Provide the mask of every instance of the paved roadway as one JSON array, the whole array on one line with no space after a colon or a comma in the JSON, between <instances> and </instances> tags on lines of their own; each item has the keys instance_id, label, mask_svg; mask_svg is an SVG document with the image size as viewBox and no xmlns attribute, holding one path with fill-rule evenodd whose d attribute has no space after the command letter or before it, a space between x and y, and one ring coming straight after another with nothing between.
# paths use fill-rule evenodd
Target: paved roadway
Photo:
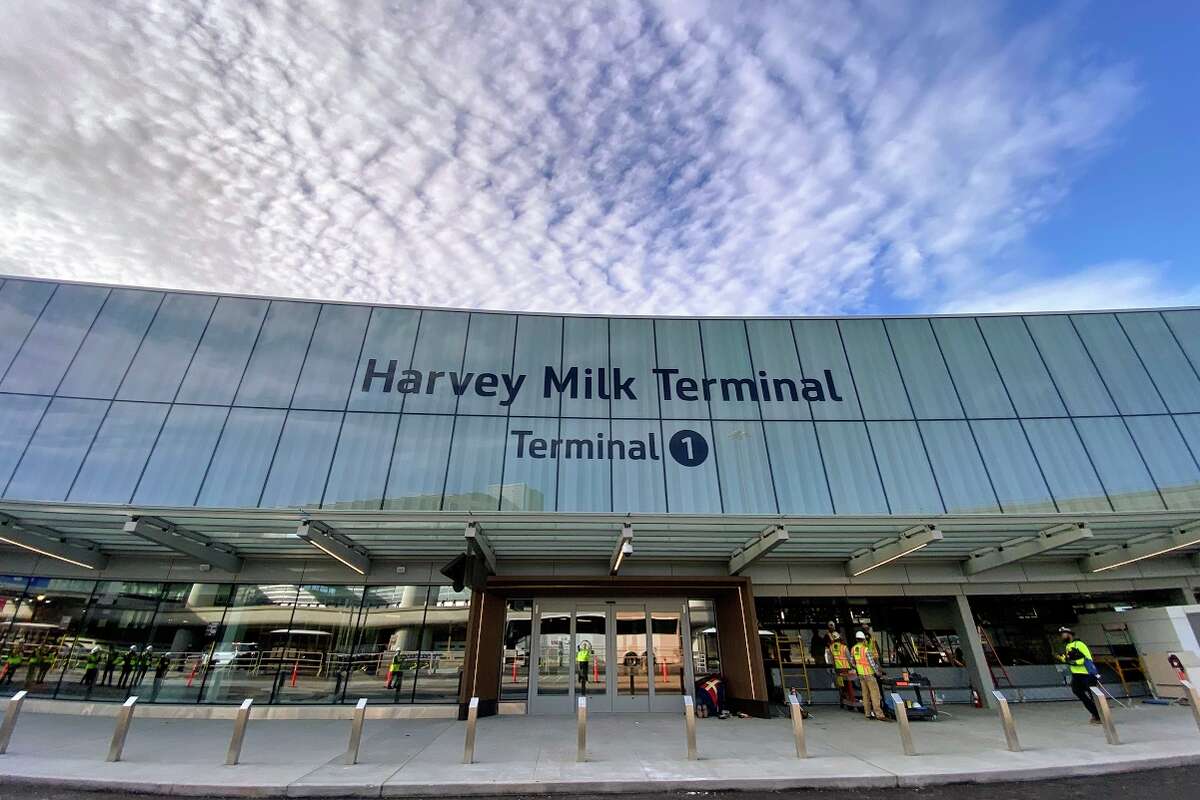
<instances>
[{"instance_id":1,"label":"paved roadway","mask_svg":"<svg viewBox=\"0 0 1200 800\"><path fill-rule=\"evenodd\" d=\"M1022 783L970 784L940 785L916 789L865 789L842 790L823 789L777 792L681 792L666 794L578 794L541 796L548 800L671 800L676 797L691 800L784 800L795 797L805 800L966 800L1103 800L1116 797L1149 797L1155 800L1194 800L1200 781L1200 767L1176 768L1093 777ZM6 787L0 782L0 797L24 800L148 800L156 795L98 792L84 792L27 786ZM440 797L450 800L455 796L448 794ZM488 800L474 796L471 800Z\"/></svg>"}]
</instances>

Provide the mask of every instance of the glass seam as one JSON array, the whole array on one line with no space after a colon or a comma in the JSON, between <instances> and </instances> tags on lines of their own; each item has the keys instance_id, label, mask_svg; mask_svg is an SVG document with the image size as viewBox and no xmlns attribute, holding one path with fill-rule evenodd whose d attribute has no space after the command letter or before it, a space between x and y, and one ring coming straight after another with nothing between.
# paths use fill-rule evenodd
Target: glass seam
<instances>
[{"instance_id":1,"label":"glass seam","mask_svg":"<svg viewBox=\"0 0 1200 800\"><path fill-rule=\"evenodd\" d=\"M404 419L407 394L403 394L401 398L400 409L397 415L397 421L385 475L384 485L379 510L384 510L387 504L392 466L395 460L399 431ZM413 365L423 317L423 311L418 309L416 326L408 364L410 370ZM439 510L441 509L444 490L444 481L442 491L439 495ZM370 327L371 320L368 320L368 332ZM374 307L372 313L372 320L374 313Z\"/></svg>"},{"instance_id":2,"label":"glass seam","mask_svg":"<svg viewBox=\"0 0 1200 800\"><path fill-rule=\"evenodd\" d=\"M35 317L33 322L22 338L21 342L15 350L11 359L0 375L0 385L2 385L21 353L29 338L41 320L44 312L62 285L61 283L54 283L52 289Z\"/></svg>"},{"instance_id":3,"label":"glass seam","mask_svg":"<svg viewBox=\"0 0 1200 800\"><path fill-rule=\"evenodd\" d=\"M717 485L720 514L725 514L725 500L717 451L715 430L712 421L712 402L710 397L706 402L708 413L709 433L713 440L711 448ZM701 363L704 379L708 378L708 368L704 344L703 327L700 320L696 320L696 325L700 349ZM667 442L663 441L664 452L667 448ZM666 451L663 455L665 471Z\"/></svg>"},{"instance_id":4,"label":"glass seam","mask_svg":"<svg viewBox=\"0 0 1200 800\"><path fill-rule=\"evenodd\" d=\"M946 514L946 503L931 461L926 443L918 422L916 409L912 402L905 378L894 349L894 345L885 321L880 323L895 364L899 378L913 417L912 421L924 454L929 471L929 475L935 487L942 508L941 512Z\"/></svg>"},{"instance_id":5,"label":"glass seam","mask_svg":"<svg viewBox=\"0 0 1200 800\"><path fill-rule=\"evenodd\" d=\"M809 416L808 420L817 449L818 458L825 481L826 496L829 500L831 513L836 514L836 505L833 498L827 467L824 460L823 451L816 427L816 419L813 413L811 402L807 401L809 408ZM797 362L802 378L805 374L803 359L799 351L794 322L789 320L787 324L797 358Z\"/></svg>"},{"instance_id":6,"label":"glass seam","mask_svg":"<svg viewBox=\"0 0 1200 800\"><path fill-rule=\"evenodd\" d=\"M879 486L885 502L885 507L888 514L892 514L892 507L888 497L887 488L882 478L882 473L875 450L869 427L865 419L865 410L862 403L861 396L857 389L856 381L854 377L854 370L849 357L842 333L840 320L835 320L835 325L847 367L860 409L860 417L863 428L867 437L868 445L876 471L876 476L879 481Z\"/></svg>"},{"instance_id":7,"label":"glass seam","mask_svg":"<svg viewBox=\"0 0 1200 800\"><path fill-rule=\"evenodd\" d=\"M768 475L775 507L774 513L779 514L779 506L778 493L775 481L769 443L765 426L766 420L761 399L756 401L759 409L759 423L763 438L763 446L768 468ZM753 380L757 378L757 372L755 368L752 345L749 335L748 324L746 320L742 320L743 333L745 338L748 357ZM714 451L716 435L714 426Z\"/></svg>"}]
</instances>

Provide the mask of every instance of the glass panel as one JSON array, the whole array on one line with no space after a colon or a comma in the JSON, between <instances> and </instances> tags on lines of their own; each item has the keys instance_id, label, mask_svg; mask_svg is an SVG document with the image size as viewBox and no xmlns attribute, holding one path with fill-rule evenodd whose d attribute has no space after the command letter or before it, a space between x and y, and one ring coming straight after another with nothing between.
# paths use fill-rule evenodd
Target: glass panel
<instances>
[{"instance_id":1,"label":"glass panel","mask_svg":"<svg viewBox=\"0 0 1200 800\"><path fill-rule=\"evenodd\" d=\"M1014 416L1014 410L975 318L938 318L929 320L933 329L968 417L977 418Z\"/></svg>"},{"instance_id":2,"label":"glass panel","mask_svg":"<svg viewBox=\"0 0 1200 800\"><path fill-rule=\"evenodd\" d=\"M581 607L576 613L576 631L575 674L577 696L604 697L607 693L607 653L606 648L607 610L604 605L589 607Z\"/></svg>"},{"instance_id":3,"label":"glass panel","mask_svg":"<svg viewBox=\"0 0 1200 800\"><path fill-rule=\"evenodd\" d=\"M363 599L364 586L305 585L300 587L295 611L286 634L286 644L279 654L282 661L282 675L275 701L281 703L339 703L353 662L359 610Z\"/></svg>"},{"instance_id":4,"label":"glass panel","mask_svg":"<svg viewBox=\"0 0 1200 800\"><path fill-rule=\"evenodd\" d=\"M688 600L688 612L694 676L698 679L705 675L721 673L721 668L714 601L705 599L697 600Z\"/></svg>"},{"instance_id":5,"label":"glass panel","mask_svg":"<svg viewBox=\"0 0 1200 800\"><path fill-rule=\"evenodd\" d=\"M467 313L424 310L421 315L420 326L412 366L420 385L421 391L408 394L404 402L404 409L411 412L415 411L439 413L450 413L455 412L457 397L453 390L450 374L462 372L469 315ZM434 376L432 372L441 372L441 376Z\"/></svg>"},{"instance_id":6,"label":"glass panel","mask_svg":"<svg viewBox=\"0 0 1200 800\"><path fill-rule=\"evenodd\" d=\"M236 396L235 404L247 406L287 407L290 403L304 358L316 321L320 306L314 303L272 301L259 334Z\"/></svg>"},{"instance_id":7,"label":"glass panel","mask_svg":"<svg viewBox=\"0 0 1200 800\"><path fill-rule=\"evenodd\" d=\"M654 687L656 697L667 695L681 695L685 693L684 685L685 675L683 661L683 646L681 616L680 612L652 611L651 617Z\"/></svg>"},{"instance_id":8,"label":"glass panel","mask_svg":"<svg viewBox=\"0 0 1200 800\"><path fill-rule=\"evenodd\" d=\"M13 625L14 632L24 626L22 634L25 645L49 645L49 659L44 649L39 657L38 674L32 682L31 696L53 696L60 680L79 686L84 676L86 655L96 643L91 638L76 642L76 635L81 628L88 611L88 603L96 582L91 580L55 579L33 577L27 589L28 626Z\"/></svg>"},{"instance_id":9,"label":"glass panel","mask_svg":"<svg viewBox=\"0 0 1200 800\"><path fill-rule=\"evenodd\" d=\"M262 490L282 429L286 412L274 410L234 408L230 412L197 501L198 506L233 507L254 507L258 505Z\"/></svg>"},{"instance_id":10,"label":"glass panel","mask_svg":"<svg viewBox=\"0 0 1200 800\"><path fill-rule=\"evenodd\" d=\"M1028 327L1070 413L1074 415L1095 415L1116 414L1116 409L1105 386L1077 335L1069 317L1062 315L1048 316L1031 316L1025 319Z\"/></svg>"},{"instance_id":11,"label":"glass panel","mask_svg":"<svg viewBox=\"0 0 1200 800\"><path fill-rule=\"evenodd\" d=\"M53 295L13 361L0 387L3 391L39 394L53 394L76 354L87 332L100 311L109 290L97 287L62 285Z\"/></svg>"},{"instance_id":12,"label":"glass panel","mask_svg":"<svg viewBox=\"0 0 1200 800\"><path fill-rule=\"evenodd\" d=\"M325 490L322 507L329 508L379 509L382 503L400 415L394 414L357 413L346 413L338 441L336 453Z\"/></svg>"},{"instance_id":13,"label":"glass panel","mask_svg":"<svg viewBox=\"0 0 1200 800\"><path fill-rule=\"evenodd\" d=\"M308 350L292 402L292 407L301 408L342 410L346 408L354 383L356 360L364 346L364 338L370 310L364 307L341 305L323 305Z\"/></svg>"},{"instance_id":14,"label":"glass panel","mask_svg":"<svg viewBox=\"0 0 1200 800\"><path fill-rule=\"evenodd\" d=\"M947 513L994 513L1000 511L999 504L968 424L954 421L920 422L920 429Z\"/></svg>"},{"instance_id":15,"label":"glass panel","mask_svg":"<svg viewBox=\"0 0 1200 800\"><path fill-rule=\"evenodd\" d=\"M716 461L720 469L721 494L725 513L778 513L771 475L772 462L768 456L762 424L756 421L732 422L713 422L713 431L716 448Z\"/></svg>"},{"instance_id":16,"label":"glass panel","mask_svg":"<svg viewBox=\"0 0 1200 800\"><path fill-rule=\"evenodd\" d=\"M658 370L675 370L675 373L661 373L655 376L654 385L660 393L661 417L665 418L709 418L709 407L699 383L705 377L698 323L693 320L656 320L654 324L656 341L657 365ZM668 384L664 389L663 380Z\"/></svg>"},{"instance_id":17,"label":"glass panel","mask_svg":"<svg viewBox=\"0 0 1200 800\"><path fill-rule=\"evenodd\" d=\"M1142 363L1150 374L1157 389L1172 412L1200 411L1200 380L1180 347L1179 343L1160 314L1152 312L1117 314L1118 321L1132 342Z\"/></svg>"},{"instance_id":18,"label":"glass panel","mask_svg":"<svg viewBox=\"0 0 1200 800\"><path fill-rule=\"evenodd\" d=\"M128 695L135 694L151 702L160 683L157 679L165 653L154 648L151 642L155 612L162 592L162 584L113 581L99 581L74 644L70 665L57 693L59 699L123 700Z\"/></svg>"},{"instance_id":19,"label":"glass panel","mask_svg":"<svg viewBox=\"0 0 1200 800\"><path fill-rule=\"evenodd\" d=\"M343 415L339 412L293 411L288 413L260 503L261 507L294 507L320 505Z\"/></svg>"},{"instance_id":20,"label":"glass panel","mask_svg":"<svg viewBox=\"0 0 1200 800\"><path fill-rule=\"evenodd\" d=\"M623 697L646 697L649 693L649 687L646 616L645 607L636 605L616 605L615 610L615 645L614 658L618 659L617 664L617 695Z\"/></svg>"},{"instance_id":21,"label":"glass panel","mask_svg":"<svg viewBox=\"0 0 1200 800\"><path fill-rule=\"evenodd\" d=\"M1160 510L1166 508L1122 418L1091 418L1075 420L1075 425L1114 509L1118 511L1147 510Z\"/></svg>"},{"instance_id":22,"label":"glass panel","mask_svg":"<svg viewBox=\"0 0 1200 800\"><path fill-rule=\"evenodd\" d=\"M1148 417L1129 417L1125 420L1169 509L1200 508L1200 470L1173 420L1165 416Z\"/></svg>"},{"instance_id":23,"label":"glass panel","mask_svg":"<svg viewBox=\"0 0 1200 800\"><path fill-rule=\"evenodd\" d=\"M178 396L180 402L227 405L232 402L244 372L257 336L263 324L269 305L269 301L244 298L222 297L218 302L203 337L187 371Z\"/></svg>"},{"instance_id":24,"label":"glass panel","mask_svg":"<svg viewBox=\"0 0 1200 800\"><path fill-rule=\"evenodd\" d=\"M816 430L824 461L835 513L888 513L888 507L865 426L861 423L816 422Z\"/></svg>"},{"instance_id":25,"label":"glass panel","mask_svg":"<svg viewBox=\"0 0 1200 800\"><path fill-rule=\"evenodd\" d=\"M822 386L822 395L826 400L809 403L814 419L861 419L862 413L836 321L830 320L794 320L792 324L799 359L805 377L819 382Z\"/></svg>"},{"instance_id":26,"label":"glass panel","mask_svg":"<svg viewBox=\"0 0 1200 800\"><path fill-rule=\"evenodd\" d=\"M811 419L809 404L800 395L802 374L790 323L784 320L748 320L746 326L751 357L755 370L765 372L773 400L760 402L761 412L764 419Z\"/></svg>"},{"instance_id":27,"label":"glass panel","mask_svg":"<svg viewBox=\"0 0 1200 800\"><path fill-rule=\"evenodd\" d=\"M71 490L67 499L78 502L126 503L130 501L169 408L167 404L114 402L103 422Z\"/></svg>"},{"instance_id":28,"label":"glass panel","mask_svg":"<svg viewBox=\"0 0 1200 800\"><path fill-rule=\"evenodd\" d=\"M512 372L515 333L517 324L515 315L471 314L463 376L472 375L470 387L459 399L458 414L507 415L511 403L511 394L503 380L504 374ZM540 391L540 373L527 379L521 391Z\"/></svg>"},{"instance_id":29,"label":"glass panel","mask_svg":"<svg viewBox=\"0 0 1200 800\"><path fill-rule=\"evenodd\" d=\"M53 659L53 644L47 643L44 632L38 630L38 626L30 623L30 618L38 611L35 598L25 592L30 579L24 576L0 575L0 696L10 695L22 689L33 690L36 684L44 680L41 675L43 660L48 671ZM13 655L19 657L24 668L9 666Z\"/></svg>"},{"instance_id":30,"label":"glass panel","mask_svg":"<svg viewBox=\"0 0 1200 800\"><path fill-rule=\"evenodd\" d=\"M653 321L643 319L613 319L609 321L610 341L610 360L613 371L613 383L615 388L632 378L633 382L628 385L628 392L615 393L611 411L614 418L657 418L659 414L657 378L652 372L655 367L655 339Z\"/></svg>"},{"instance_id":31,"label":"glass panel","mask_svg":"<svg viewBox=\"0 0 1200 800\"><path fill-rule=\"evenodd\" d=\"M407 309L373 308L348 407L355 410L401 411L406 395L395 390L403 370L411 368L420 312ZM387 383L387 375L391 375L391 385Z\"/></svg>"},{"instance_id":32,"label":"glass panel","mask_svg":"<svg viewBox=\"0 0 1200 800\"><path fill-rule=\"evenodd\" d=\"M1183 310L1179 311L1162 311L1162 316L1194 369L1200 368L1200 310Z\"/></svg>"},{"instance_id":33,"label":"glass panel","mask_svg":"<svg viewBox=\"0 0 1200 800\"><path fill-rule=\"evenodd\" d=\"M18 351L56 288L57 284L9 279L0 288L0 377L6 373Z\"/></svg>"},{"instance_id":34,"label":"glass panel","mask_svg":"<svg viewBox=\"0 0 1200 800\"><path fill-rule=\"evenodd\" d=\"M1045 416L1065 416L1066 410L1021 317L985 317L977 319L1011 399L1019 415L1024 417Z\"/></svg>"},{"instance_id":35,"label":"glass panel","mask_svg":"<svg viewBox=\"0 0 1200 800\"><path fill-rule=\"evenodd\" d=\"M163 299L163 294L134 290L113 289L73 361L57 393L70 396L110 399L114 396Z\"/></svg>"},{"instance_id":36,"label":"glass panel","mask_svg":"<svg viewBox=\"0 0 1200 800\"><path fill-rule=\"evenodd\" d=\"M705 364L704 374L719 381L712 388L710 406L713 418L734 419L760 419L759 401L760 391L758 376L751 364L747 335L744 323L738 320L705 320L700 322L702 347Z\"/></svg>"},{"instance_id":37,"label":"glass panel","mask_svg":"<svg viewBox=\"0 0 1200 800\"><path fill-rule=\"evenodd\" d=\"M283 654L299 588L294 584L238 585L210 652L209 669L202 690L202 701L212 703L238 703L248 698L258 703L269 703L277 686L277 679L287 679L289 673L282 671Z\"/></svg>"},{"instance_id":38,"label":"glass panel","mask_svg":"<svg viewBox=\"0 0 1200 800\"><path fill-rule=\"evenodd\" d=\"M663 454L664 446L658 421L625 420L615 419L611 423L613 440L624 442L626 449L626 459L612 461L613 501L612 510L616 512L663 512L667 511L664 478Z\"/></svg>"},{"instance_id":39,"label":"glass panel","mask_svg":"<svg viewBox=\"0 0 1200 800\"><path fill-rule=\"evenodd\" d=\"M135 492L133 503L152 505L183 506L192 505L195 501L229 410L223 407L174 405L170 411Z\"/></svg>"},{"instance_id":40,"label":"glass panel","mask_svg":"<svg viewBox=\"0 0 1200 800\"><path fill-rule=\"evenodd\" d=\"M499 503L505 454L506 422L503 418L481 417L459 417L455 424L444 493L443 510L497 510Z\"/></svg>"},{"instance_id":41,"label":"glass panel","mask_svg":"<svg viewBox=\"0 0 1200 800\"><path fill-rule=\"evenodd\" d=\"M456 703L458 699L466 646L467 623L470 609L470 589L460 593L454 592L451 587L430 587L430 599L425 618L420 649L417 654L416 684L413 697L414 703Z\"/></svg>"},{"instance_id":42,"label":"glass panel","mask_svg":"<svg viewBox=\"0 0 1200 800\"><path fill-rule=\"evenodd\" d=\"M663 452L659 455L665 460L668 509L671 513L722 513L716 457L712 453L713 434L709 422L703 420L671 421L663 420Z\"/></svg>"},{"instance_id":43,"label":"glass panel","mask_svg":"<svg viewBox=\"0 0 1200 800\"><path fill-rule=\"evenodd\" d=\"M558 419L530 418L513 418L510 423L501 494L500 510L555 510L556 498L556 481L559 462L595 459L596 441L594 437L566 440L558 437Z\"/></svg>"},{"instance_id":44,"label":"glass panel","mask_svg":"<svg viewBox=\"0 0 1200 800\"><path fill-rule=\"evenodd\" d=\"M49 398L17 395L0 395L0 486L6 485L23 453L49 402Z\"/></svg>"},{"instance_id":45,"label":"glass panel","mask_svg":"<svg viewBox=\"0 0 1200 800\"><path fill-rule=\"evenodd\" d=\"M560 406L560 396L558 391L549 385L547 367L553 368L560 375L562 371L562 318L543 316L522 316L518 319L516 333L516 344L513 369L515 376L526 375L525 385L511 406L510 413L516 415L558 415Z\"/></svg>"},{"instance_id":46,"label":"glass panel","mask_svg":"<svg viewBox=\"0 0 1200 800\"><path fill-rule=\"evenodd\" d=\"M561 437L565 440L585 440L593 442L593 457L561 459L558 464L558 492L557 511L607 512L611 510L611 471L624 468L625 462L619 459L629 456L630 448L629 443L611 438L609 421L605 419L592 420L563 418L560 423Z\"/></svg>"},{"instance_id":47,"label":"glass panel","mask_svg":"<svg viewBox=\"0 0 1200 800\"><path fill-rule=\"evenodd\" d=\"M1070 420L1029 420L1025 424L1030 443L1060 511L1111 510L1111 506L1097 475Z\"/></svg>"},{"instance_id":48,"label":"glass panel","mask_svg":"<svg viewBox=\"0 0 1200 800\"><path fill-rule=\"evenodd\" d=\"M6 491L5 498L14 499L59 501L64 499L109 404L107 401L56 398L51 402Z\"/></svg>"},{"instance_id":49,"label":"glass panel","mask_svg":"<svg viewBox=\"0 0 1200 800\"><path fill-rule=\"evenodd\" d=\"M527 701L528 691L531 641L531 615L532 601L528 599L508 599L501 669L501 701Z\"/></svg>"},{"instance_id":50,"label":"glass panel","mask_svg":"<svg viewBox=\"0 0 1200 800\"><path fill-rule=\"evenodd\" d=\"M422 626L426 611L427 586L398 585L367 587L362 611L359 637L354 656L346 696L353 699L362 697L387 702L411 702L415 672L417 668Z\"/></svg>"},{"instance_id":51,"label":"glass panel","mask_svg":"<svg viewBox=\"0 0 1200 800\"><path fill-rule=\"evenodd\" d=\"M197 702L209 666L216 650L217 636L225 610L234 592L234 586L230 584L177 583L168 585L155 617L151 641L154 651L164 655L166 660L155 665L154 700L164 703Z\"/></svg>"},{"instance_id":52,"label":"glass panel","mask_svg":"<svg viewBox=\"0 0 1200 800\"><path fill-rule=\"evenodd\" d=\"M537 648L538 667L537 692L538 696L563 696L569 693L573 663L570 631L571 613L566 611L542 611L540 615L540 627Z\"/></svg>"},{"instance_id":53,"label":"glass panel","mask_svg":"<svg viewBox=\"0 0 1200 800\"><path fill-rule=\"evenodd\" d=\"M1009 513L1055 511L1048 488L1019 423L1007 420L997 421L971 421L971 426L1002 509Z\"/></svg>"},{"instance_id":54,"label":"glass panel","mask_svg":"<svg viewBox=\"0 0 1200 800\"><path fill-rule=\"evenodd\" d=\"M1122 414L1160 413L1167 411L1164 405L1132 345L1113 314L1080 314L1072 317L1080 336L1092 357Z\"/></svg>"},{"instance_id":55,"label":"glass panel","mask_svg":"<svg viewBox=\"0 0 1200 800\"><path fill-rule=\"evenodd\" d=\"M833 513L829 489L815 433L811 423L766 422L765 426L768 446L770 453L780 514L822 515Z\"/></svg>"},{"instance_id":56,"label":"glass panel","mask_svg":"<svg viewBox=\"0 0 1200 800\"><path fill-rule=\"evenodd\" d=\"M868 428L876 455L891 513L941 513L944 509L916 424L904 422L870 422Z\"/></svg>"},{"instance_id":57,"label":"glass panel","mask_svg":"<svg viewBox=\"0 0 1200 800\"><path fill-rule=\"evenodd\" d=\"M918 319L891 319L886 321L885 326L916 417L923 419L963 418L963 411L953 383L929 321Z\"/></svg>"},{"instance_id":58,"label":"glass panel","mask_svg":"<svg viewBox=\"0 0 1200 800\"><path fill-rule=\"evenodd\" d=\"M169 402L174 400L181 382L216 304L216 298L209 296L167 294L116 395L119 399Z\"/></svg>"},{"instance_id":59,"label":"glass panel","mask_svg":"<svg viewBox=\"0 0 1200 800\"><path fill-rule=\"evenodd\" d=\"M603 396L611 397L613 388L609 366L608 321L601 318L588 318L568 317L563 319L563 368L564 376L572 367L578 370L576 381L576 396L572 397L568 391L562 395L561 415L566 416L595 417L605 418L609 416L610 401Z\"/></svg>"},{"instance_id":60,"label":"glass panel","mask_svg":"<svg viewBox=\"0 0 1200 800\"><path fill-rule=\"evenodd\" d=\"M903 383L882 322L876 319L842 320L839 325L865 419L911 419L912 413Z\"/></svg>"},{"instance_id":61,"label":"glass panel","mask_svg":"<svg viewBox=\"0 0 1200 800\"><path fill-rule=\"evenodd\" d=\"M393 453L388 480L384 508L415 510L440 510L454 421L452 416L407 414L402 416Z\"/></svg>"}]
</instances>

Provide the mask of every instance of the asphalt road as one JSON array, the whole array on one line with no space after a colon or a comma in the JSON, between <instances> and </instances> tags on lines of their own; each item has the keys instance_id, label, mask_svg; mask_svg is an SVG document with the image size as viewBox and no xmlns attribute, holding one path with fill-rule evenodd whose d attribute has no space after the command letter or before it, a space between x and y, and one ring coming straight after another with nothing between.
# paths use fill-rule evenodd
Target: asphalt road
<instances>
[{"instance_id":1,"label":"asphalt road","mask_svg":"<svg viewBox=\"0 0 1200 800\"><path fill-rule=\"evenodd\" d=\"M1094 800L1108 800L1115 797L1148 797L1154 800L1194 800L1200 781L1200 767L1184 767L1095 777L1021 783L959 784L916 789L830 790L821 789L780 792L694 792L627 794L620 795L620 800L670 800L674 798L689 800L784 800L794 796L812 800L961 800ZM6 787L0 782L0 797L24 800L148 800L152 795L120 793L86 792L24 786ZM614 795L573 794L556 796L538 796L537 800L614 800ZM450 800L453 795L444 795L445 800Z\"/></svg>"}]
</instances>

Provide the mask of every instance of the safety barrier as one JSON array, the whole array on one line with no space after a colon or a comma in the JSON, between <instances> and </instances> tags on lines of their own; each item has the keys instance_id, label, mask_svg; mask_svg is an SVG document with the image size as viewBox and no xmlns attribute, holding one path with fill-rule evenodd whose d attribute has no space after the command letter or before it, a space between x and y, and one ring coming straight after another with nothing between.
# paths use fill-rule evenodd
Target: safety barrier
<instances>
[{"instance_id":1,"label":"safety barrier","mask_svg":"<svg viewBox=\"0 0 1200 800\"><path fill-rule=\"evenodd\" d=\"M687 744L687 759L694 760L698 759L698 754L696 742L696 729L694 700L692 696L684 694L683 698L685 722L685 729Z\"/></svg>"},{"instance_id":2,"label":"safety barrier","mask_svg":"<svg viewBox=\"0 0 1200 800\"><path fill-rule=\"evenodd\" d=\"M356 704L352 721L348 747L344 761L347 766L357 764L364 724L366 709L368 701L366 698L360 698Z\"/></svg>"},{"instance_id":3,"label":"safety barrier","mask_svg":"<svg viewBox=\"0 0 1200 800\"><path fill-rule=\"evenodd\" d=\"M794 689L788 697L795 746L797 758L808 758L803 718L803 711L798 694Z\"/></svg>"},{"instance_id":4,"label":"safety barrier","mask_svg":"<svg viewBox=\"0 0 1200 800\"><path fill-rule=\"evenodd\" d=\"M6 753L8 746L27 693L24 689L14 694L7 703L3 722L0 726L0 754Z\"/></svg>"},{"instance_id":5,"label":"safety barrier","mask_svg":"<svg viewBox=\"0 0 1200 800\"><path fill-rule=\"evenodd\" d=\"M1120 742L1110 708L1108 702L1108 698L1100 687L1091 687L1090 690L1100 715L1101 722L1104 728L1107 741L1109 745L1119 745Z\"/></svg>"},{"instance_id":6,"label":"safety barrier","mask_svg":"<svg viewBox=\"0 0 1200 800\"><path fill-rule=\"evenodd\" d=\"M1189 703L1197 725L1200 729L1200 692L1188 679L1180 682L1188 695ZM1 746L0 748L0 753L4 752Z\"/></svg>"},{"instance_id":7,"label":"safety barrier","mask_svg":"<svg viewBox=\"0 0 1200 800\"><path fill-rule=\"evenodd\" d=\"M583 762L587 760L587 698L586 696L577 698L577 747L576 762Z\"/></svg>"},{"instance_id":8,"label":"safety barrier","mask_svg":"<svg viewBox=\"0 0 1200 800\"><path fill-rule=\"evenodd\" d=\"M993 690L992 694L996 701L1007 745L1008 750L1014 752L1021 752L1022 750L1007 698L998 690Z\"/></svg>"},{"instance_id":9,"label":"safety barrier","mask_svg":"<svg viewBox=\"0 0 1200 800\"><path fill-rule=\"evenodd\" d=\"M133 716L135 704L138 700L138 696L131 696L125 701L117 715L115 726L106 760L110 762L120 762L124 745Z\"/></svg>"},{"instance_id":10,"label":"safety barrier","mask_svg":"<svg viewBox=\"0 0 1200 800\"><path fill-rule=\"evenodd\" d=\"M237 711L233 731L227 752L225 764L229 766L238 764L253 701L247 697L242 703Z\"/></svg>"},{"instance_id":11,"label":"safety barrier","mask_svg":"<svg viewBox=\"0 0 1200 800\"><path fill-rule=\"evenodd\" d=\"M891 693L891 697L895 714L899 729L899 733L904 754L911 756L917 755L913 741L911 727L907 712L907 708L903 699L898 693Z\"/></svg>"},{"instance_id":12,"label":"safety barrier","mask_svg":"<svg viewBox=\"0 0 1200 800\"><path fill-rule=\"evenodd\" d=\"M466 731L464 748L463 763L468 764L474 763L474 757L479 700L478 697L473 697L469 700Z\"/></svg>"}]
</instances>

